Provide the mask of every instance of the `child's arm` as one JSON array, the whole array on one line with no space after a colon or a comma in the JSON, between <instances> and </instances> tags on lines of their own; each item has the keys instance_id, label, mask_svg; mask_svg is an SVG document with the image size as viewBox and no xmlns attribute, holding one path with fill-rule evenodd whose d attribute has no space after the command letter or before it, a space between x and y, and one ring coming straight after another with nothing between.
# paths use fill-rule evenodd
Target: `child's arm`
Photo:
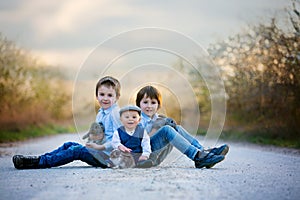
<instances>
[{"instance_id":1,"label":"child's arm","mask_svg":"<svg viewBox=\"0 0 300 200\"><path fill-rule=\"evenodd\" d=\"M145 129L144 132L143 137L141 145L143 150L143 152L139 159L139 161L142 160L147 160L149 158L151 151L150 138Z\"/></svg>"},{"instance_id":2,"label":"child's arm","mask_svg":"<svg viewBox=\"0 0 300 200\"><path fill-rule=\"evenodd\" d=\"M111 144L113 148L113 149L117 149L121 144L120 138L119 137L118 130L115 130L113 136L112 137Z\"/></svg>"},{"instance_id":3,"label":"child's arm","mask_svg":"<svg viewBox=\"0 0 300 200\"><path fill-rule=\"evenodd\" d=\"M109 149L114 148L112 145L112 140L114 133L121 125L121 123L119 117L118 107L114 107L116 108L112 110L109 117L107 119L106 117L105 130L106 141L103 145L105 146L105 149Z\"/></svg>"},{"instance_id":4,"label":"child's arm","mask_svg":"<svg viewBox=\"0 0 300 200\"><path fill-rule=\"evenodd\" d=\"M85 146L89 148L92 148L98 150L105 150L106 149L104 145L99 145L95 143L86 143L86 145Z\"/></svg>"}]
</instances>

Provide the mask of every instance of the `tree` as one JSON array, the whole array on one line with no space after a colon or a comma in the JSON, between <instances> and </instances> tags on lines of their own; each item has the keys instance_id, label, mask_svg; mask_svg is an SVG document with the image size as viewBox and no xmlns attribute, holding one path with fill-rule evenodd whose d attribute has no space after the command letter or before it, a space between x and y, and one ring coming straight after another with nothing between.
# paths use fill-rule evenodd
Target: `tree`
<instances>
[{"instance_id":1,"label":"tree","mask_svg":"<svg viewBox=\"0 0 300 200\"><path fill-rule=\"evenodd\" d=\"M298 7L300 1L292 1L292 8L288 13L290 25L289 28L280 28L277 22L280 21L276 17L272 18L268 24L261 24L249 26L248 30L217 44L211 46L208 50L214 60L220 67L222 71L226 86L226 90L229 96L228 107L228 113L231 120L235 120L239 122L245 122L255 130L260 130L264 129L267 133L283 137L296 137L300 132L298 126L300 123L300 65L299 61L300 57L300 19Z\"/></svg>"},{"instance_id":2,"label":"tree","mask_svg":"<svg viewBox=\"0 0 300 200\"><path fill-rule=\"evenodd\" d=\"M33 124L48 123L52 120L61 120L71 116L64 110L66 109L70 110L70 93L66 90L62 75L54 68L41 63L32 57L29 53L18 47L13 42L8 40L0 34L0 118L0 125L1 129L20 129Z\"/></svg>"}]
</instances>

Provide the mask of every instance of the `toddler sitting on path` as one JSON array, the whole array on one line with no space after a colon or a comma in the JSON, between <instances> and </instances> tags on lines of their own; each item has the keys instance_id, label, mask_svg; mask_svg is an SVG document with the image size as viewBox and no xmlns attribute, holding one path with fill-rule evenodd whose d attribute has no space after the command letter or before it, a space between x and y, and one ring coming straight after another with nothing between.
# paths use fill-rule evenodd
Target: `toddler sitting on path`
<instances>
[{"instance_id":1,"label":"toddler sitting on path","mask_svg":"<svg viewBox=\"0 0 300 200\"><path fill-rule=\"evenodd\" d=\"M119 114L120 112L120 119L123 125L116 130L113 135L112 141L112 145L114 149L118 149L122 152L129 153L133 156L135 164L142 161L144 162L148 159L151 152L150 139L147 133L140 123L141 117L141 109L136 106L130 105L124 107L120 109ZM114 161L113 159L110 160Z\"/></svg>"}]
</instances>

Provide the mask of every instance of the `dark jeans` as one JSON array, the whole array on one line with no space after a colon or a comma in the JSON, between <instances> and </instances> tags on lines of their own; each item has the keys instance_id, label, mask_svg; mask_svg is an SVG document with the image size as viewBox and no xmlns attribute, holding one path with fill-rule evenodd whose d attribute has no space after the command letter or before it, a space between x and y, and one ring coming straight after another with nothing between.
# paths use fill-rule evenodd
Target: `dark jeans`
<instances>
[{"instance_id":1,"label":"dark jeans","mask_svg":"<svg viewBox=\"0 0 300 200\"><path fill-rule=\"evenodd\" d=\"M87 163L88 164L95 167L107 168L107 164L106 159L107 161L109 157L106 154L101 151L95 150L96 149L87 148L84 146L78 143L74 142L66 142L61 146L57 149L51 152L41 155L40 158L39 167L42 168L47 168L59 166L67 164L75 160L80 160Z\"/></svg>"}]
</instances>

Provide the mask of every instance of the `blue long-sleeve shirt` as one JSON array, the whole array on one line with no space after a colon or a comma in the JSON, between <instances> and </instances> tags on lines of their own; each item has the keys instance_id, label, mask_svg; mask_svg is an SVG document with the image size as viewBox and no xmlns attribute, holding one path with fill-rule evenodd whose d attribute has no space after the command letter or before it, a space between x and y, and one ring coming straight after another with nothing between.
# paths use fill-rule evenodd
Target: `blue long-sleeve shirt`
<instances>
[{"instance_id":1,"label":"blue long-sleeve shirt","mask_svg":"<svg viewBox=\"0 0 300 200\"><path fill-rule=\"evenodd\" d=\"M108 155L109 155L113 148L112 147L111 143L114 131L116 131L121 125L120 119L119 108L117 104L113 104L110 108L104 110L103 108L100 108L97 114L96 118L96 122L100 122L104 125L105 131L105 141L103 145L105 146L105 150L103 152Z\"/></svg>"},{"instance_id":2,"label":"blue long-sleeve shirt","mask_svg":"<svg viewBox=\"0 0 300 200\"><path fill-rule=\"evenodd\" d=\"M142 111L141 116L141 122L140 122L141 124L148 134L151 132L154 121L158 118L158 114L156 113L153 117L152 119L144 113Z\"/></svg>"}]
</instances>

